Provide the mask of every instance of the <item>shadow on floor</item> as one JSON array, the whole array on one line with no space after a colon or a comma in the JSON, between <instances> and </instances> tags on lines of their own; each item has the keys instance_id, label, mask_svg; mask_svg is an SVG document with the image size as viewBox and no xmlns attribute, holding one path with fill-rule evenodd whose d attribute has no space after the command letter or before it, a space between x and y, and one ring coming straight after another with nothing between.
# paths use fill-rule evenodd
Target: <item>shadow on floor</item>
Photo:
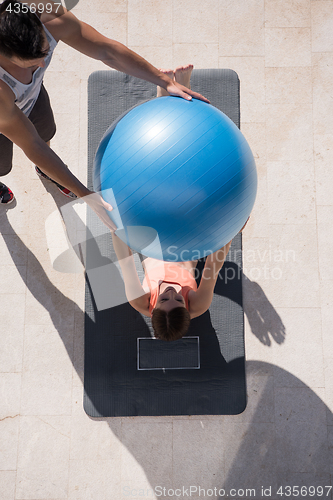
<instances>
[{"instance_id":1,"label":"shadow on floor","mask_svg":"<svg viewBox=\"0 0 333 500\"><path fill-rule=\"evenodd\" d=\"M301 381L279 367L256 361L249 361L247 365L247 378L249 402L245 413L235 417L189 417L160 418L161 422L172 422L173 445L171 455L166 457L155 442L155 449L144 427L151 430L150 421L159 426L155 420L142 417L123 419L123 424L119 427L119 419L96 419L107 421L111 430L132 455L144 472L152 488L156 487L156 477L160 477L164 467L174 464L172 484L165 484L169 489L193 484L206 488L231 489L255 489L256 495L250 498L263 498L261 487L272 488L270 499L284 498L277 493L279 487L296 486L307 488L302 498L333 498L328 488L331 484L332 458L329 445L332 441L333 432L327 433L327 424L333 426L332 414L319 397ZM28 252L28 273L21 273L22 279L37 301L49 312L54 326L63 340L73 365L83 382L83 371L82 358L75 359L63 320L64 311L73 311L80 316L83 325L84 312L52 284L35 256L15 233L7 219L3 237L7 245L11 244L15 235L16 246L14 250L9 247L14 264L19 253ZM247 304L245 308L253 333L269 347L269 336L279 344L284 340L285 332L282 321L257 283L244 279L244 296L255 296L255 300ZM76 351L83 353L83 330L75 340L78 344ZM326 487L322 496L318 488L313 495L313 488ZM22 272L22 266L17 265L18 272ZM237 499L246 496L240 493ZM131 433L125 430L131 426ZM197 500L199 496L191 495Z\"/></svg>"}]
</instances>

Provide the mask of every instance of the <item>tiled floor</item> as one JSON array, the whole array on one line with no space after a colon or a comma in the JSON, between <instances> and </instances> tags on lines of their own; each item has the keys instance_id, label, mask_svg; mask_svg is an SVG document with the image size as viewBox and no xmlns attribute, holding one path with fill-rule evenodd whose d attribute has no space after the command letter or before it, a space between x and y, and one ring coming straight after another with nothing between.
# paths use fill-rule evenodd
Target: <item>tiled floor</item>
<instances>
[{"instance_id":1,"label":"tiled floor","mask_svg":"<svg viewBox=\"0 0 333 500\"><path fill-rule=\"evenodd\" d=\"M127 44L158 67L171 67L192 61L196 68L232 68L238 72L241 83L242 129L255 154L259 175L259 191L255 209L244 234L245 304L248 396L248 408L240 416L91 419L83 412L83 311L84 282L82 274L64 274L52 269L44 222L64 201L58 191L37 179L33 167L20 151L16 151L15 167L6 180L18 198L15 208L0 212L1 339L0 358L0 500L109 500L155 498L223 498L223 491L234 498L287 498L289 486L298 486L303 498L333 498L328 487L333 485L333 261L333 193L333 0L109 0L81 0L75 9L76 15L109 36ZM55 113L59 131L51 145L76 174L85 182L87 158L87 76L96 69L104 69L102 64L79 55L60 43L45 81ZM160 488L186 490L164 493ZM297 496L297 488L290 495Z\"/></svg>"}]
</instances>

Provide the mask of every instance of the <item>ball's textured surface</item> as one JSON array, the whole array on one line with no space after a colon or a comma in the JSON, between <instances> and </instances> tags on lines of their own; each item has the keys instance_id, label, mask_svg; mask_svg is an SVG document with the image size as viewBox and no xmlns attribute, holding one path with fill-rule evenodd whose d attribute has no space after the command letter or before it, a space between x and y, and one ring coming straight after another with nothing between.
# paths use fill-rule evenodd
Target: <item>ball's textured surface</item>
<instances>
[{"instance_id":1,"label":"ball's textured surface","mask_svg":"<svg viewBox=\"0 0 333 500\"><path fill-rule=\"evenodd\" d=\"M257 185L257 177L254 159L249 146L239 129L229 118L216 108L199 100L188 101L174 97L161 97L146 102L131 109L110 126L103 138L96 153L94 168L94 190L102 192L103 198L115 207L110 216L120 230L116 234L133 249L153 258L175 261L195 260L216 251L230 241L240 230L249 216L255 201Z\"/></svg>"}]
</instances>

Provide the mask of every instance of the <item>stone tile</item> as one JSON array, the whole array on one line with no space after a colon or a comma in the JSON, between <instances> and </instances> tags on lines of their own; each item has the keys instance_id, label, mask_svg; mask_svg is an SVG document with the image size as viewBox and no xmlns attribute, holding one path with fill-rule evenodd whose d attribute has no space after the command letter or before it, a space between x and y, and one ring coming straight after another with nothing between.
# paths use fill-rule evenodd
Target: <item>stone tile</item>
<instances>
[{"instance_id":1,"label":"stone tile","mask_svg":"<svg viewBox=\"0 0 333 500\"><path fill-rule=\"evenodd\" d=\"M126 45L128 44L127 35L127 29L128 25L127 16L126 12L108 12L102 11L102 12L95 10L82 10L80 15L80 19L93 27L104 36L117 41L121 43ZM112 2L108 4L112 5Z\"/></svg>"},{"instance_id":2,"label":"stone tile","mask_svg":"<svg viewBox=\"0 0 333 500\"><path fill-rule=\"evenodd\" d=\"M97 71L111 71L112 69L104 64L102 61L93 59L86 56L82 54L80 54L81 65L80 76L80 81L81 79L80 86L83 81L87 84L88 77L94 72ZM85 106L87 109L87 99L85 102Z\"/></svg>"},{"instance_id":3,"label":"stone tile","mask_svg":"<svg viewBox=\"0 0 333 500\"><path fill-rule=\"evenodd\" d=\"M314 158L315 166L316 188L317 203L321 205L333 205L332 195L331 172L330 166L333 164L333 134L328 133L321 135L314 134Z\"/></svg>"},{"instance_id":4,"label":"stone tile","mask_svg":"<svg viewBox=\"0 0 333 500\"><path fill-rule=\"evenodd\" d=\"M273 250L273 260L271 273L271 277L266 288L268 296L275 308L285 307L302 308L310 307L315 308L320 306L318 265L318 255L316 247L317 233L315 224L305 224L300 232L297 225L286 224L282 225L272 224L269 229L270 245Z\"/></svg>"},{"instance_id":5,"label":"stone tile","mask_svg":"<svg viewBox=\"0 0 333 500\"><path fill-rule=\"evenodd\" d=\"M248 396L246 409L241 415L239 420L254 423L274 423L274 383L273 370L270 375L252 372L250 375L247 369L247 394Z\"/></svg>"},{"instance_id":6,"label":"stone tile","mask_svg":"<svg viewBox=\"0 0 333 500\"><path fill-rule=\"evenodd\" d=\"M61 332L61 339L58 332L52 326L30 325L25 327L24 357L22 375L21 415L71 415L72 376L73 334L71 329Z\"/></svg>"},{"instance_id":7,"label":"stone tile","mask_svg":"<svg viewBox=\"0 0 333 500\"><path fill-rule=\"evenodd\" d=\"M45 74L44 84L48 91L52 106L55 113L75 113L79 108L79 92L80 78L78 73L74 71L66 71L47 71Z\"/></svg>"},{"instance_id":8,"label":"stone tile","mask_svg":"<svg viewBox=\"0 0 333 500\"><path fill-rule=\"evenodd\" d=\"M290 471L279 472L277 476L278 477L279 495L279 499L281 494L285 494L286 496L293 492L295 496L301 496L307 500L311 500L311 498L316 498L316 494L325 498L332 499L332 493L330 489L331 480L329 473L318 473L314 472L304 473L294 473ZM299 495L297 493L298 490Z\"/></svg>"},{"instance_id":9,"label":"stone tile","mask_svg":"<svg viewBox=\"0 0 333 500\"><path fill-rule=\"evenodd\" d=\"M17 454L19 438L19 415L15 415L6 417L0 421L0 471L15 471L17 467Z\"/></svg>"},{"instance_id":10,"label":"stone tile","mask_svg":"<svg viewBox=\"0 0 333 500\"><path fill-rule=\"evenodd\" d=\"M67 498L69 474L70 417L48 416L41 417L21 417L20 438L17 469L16 500L28 499L59 498Z\"/></svg>"},{"instance_id":11,"label":"stone tile","mask_svg":"<svg viewBox=\"0 0 333 500\"><path fill-rule=\"evenodd\" d=\"M265 292L276 273L275 267L276 265L275 260L278 254L269 244L268 238L252 238L248 243L243 253L245 275L243 281L244 310L246 317L246 325L251 333L251 338L254 336L261 343L255 342L250 342L246 350L247 354L256 359L260 359L273 362L274 358L272 357L273 351L266 348L276 344L281 344L284 342L286 333L282 319L275 309Z\"/></svg>"},{"instance_id":12,"label":"stone tile","mask_svg":"<svg viewBox=\"0 0 333 500\"><path fill-rule=\"evenodd\" d=\"M274 260L274 251L269 244L269 238L252 238L248 241L246 246L243 250L243 272L245 276L245 280L243 284L244 295L246 296L245 303L252 302L260 303L264 306L265 302L267 302L267 298L261 288L251 284L251 280L256 282L256 284L264 284L269 277L268 267Z\"/></svg>"},{"instance_id":13,"label":"stone tile","mask_svg":"<svg viewBox=\"0 0 333 500\"><path fill-rule=\"evenodd\" d=\"M266 161L259 158L255 159L258 177L258 183L255 203L251 213L251 217L243 233L244 246L251 238L259 238L266 234L268 229L268 212L267 208L268 204L267 193L267 182Z\"/></svg>"},{"instance_id":14,"label":"stone tile","mask_svg":"<svg viewBox=\"0 0 333 500\"><path fill-rule=\"evenodd\" d=\"M325 387L325 382L323 362L322 339L320 323L320 308L278 308L277 311L282 318L286 329L286 335L284 343L279 345L273 345L275 356L275 364L278 365L274 369L275 388L296 387L304 388L304 384L312 388L321 388Z\"/></svg>"},{"instance_id":15,"label":"stone tile","mask_svg":"<svg viewBox=\"0 0 333 500\"><path fill-rule=\"evenodd\" d=\"M330 461L330 472L332 475L333 465L333 426L329 425L327 428L328 434L328 445Z\"/></svg>"},{"instance_id":16,"label":"stone tile","mask_svg":"<svg viewBox=\"0 0 333 500\"><path fill-rule=\"evenodd\" d=\"M294 67L298 66L302 67L307 66L311 66L311 28L265 28L265 67Z\"/></svg>"},{"instance_id":17,"label":"stone tile","mask_svg":"<svg viewBox=\"0 0 333 500\"><path fill-rule=\"evenodd\" d=\"M241 0L229 0L220 3L219 18L219 56L264 56L265 52L264 31L264 0L255 0L251 2L244 2Z\"/></svg>"},{"instance_id":18,"label":"stone tile","mask_svg":"<svg viewBox=\"0 0 333 500\"><path fill-rule=\"evenodd\" d=\"M313 139L312 116L312 106L306 103L293 105L285 103L281 104L268 104L266 117L267 161L285 161L308 162L313 160Z\"/></svg>"},{"instance_id":19,"label":"stone tile","mask_svg":"<svg viewBox=\"0 0 333 500\"><path fill-rule=\"evenodd\" d=\"M174 446L173 441L173 426L172 422L154 421L143 419L138 420L134 419L122 419L122 430L121 475L122 485L129 485L133 488L146 488L151 482L151 486L172 484L172 478L173 450Z\"/></svg>"},{"instance_id":20,"label":"stone tile","mask_svg":"<svg viewBox=\"0 0 333 500\"><path fill-rule=\"evenodd\" d=\"M0 270L2 289L6 290L6 294L12 294L19 295L24 294L25 290L24 282L25 282L27 270L27 265L21 266L22 265L15 266L14 264L5 266L0 264Z\"/></svg>"},{"instance_id":21,"label":"stone tile","mask_svg":"<svg viewBox=\"0 0 333 500\"><path fill-rule=\"evenodd\" d=\"M88 87L87 80L81 78L80 87L80 102L79 125L79 140L78 144L79 148L78 153L78 158L77 167L73 164L71 168L72 173L85 185L87 185L87 176L88 154L87 148L88 138Z\"/></svg>"},{"instance_id":22,"label":"stone tile","mask_svg":"<svg viewBox=\"0 0 333 500\"><path fill-rule=\"evenodd\" d=\"M87 500L96 499L101 500L120 499L121 490L120 485L120 461L108 460L101 460L92 459L88 460L70 460L69 482L68 493L68 500Z\"/></svg>"},{"instance_id":23,"label":"stone tile","mask_svg":"<svg viewBox=\"0 0 333 500\"><path fill-rule=\"evenodd\" d=\"M311 27L311 19L310 0L292 0L287 3L283 0L265 0L265 28L298 28Z\"/></svg>"},{"instance_id":24,"label":"stone tile","mask_svg":"<svg viewBox=\"0 0 333 500\"><path fill-rule=\"evenodd\" d=\"M2 500L15 500L15 489L16 475L16 471L0 471L0 496Z\"/></svg>"},{"instance_id":25,"label":"stone tile","mask_svg":"<svg viewBox=\"0 0 333 500\"><path fill-rule=\"evenodd\" d=\"M154 66L159 69L174 69L175 65L173 62L173 50L175 50L175 45L170 44L169 46L136 46L134 41L134 46L129 46L129 48L138 54ZM188 53L185 46L184 50L184 54ZM187 55L184 59L188 60Z\"/></svg>"},{"instance_id":26,"label":"stone tile","mask_svg":"<svg viewBox=\"0 0 333 500\"><path fill-rule=\"evenodd\" d=\"M21 373L0 373L0 396L1 400L0 413L0 420L4 419L9 417L12 418L19 415L20 411L21 384Z\"/></svg>"},{"instance_id":27,"label":"stone tile","mask_svg":"<svg viewBox=\"0 0 333 500\"><path fill-rule=\"evenodd\" d=\"M173 2L173 9L172 27L173 33L173 42L179 44L188 43L193 44L201 43L206 44L216 44L219 40L219 16L212 13L218 13L219 5L219 0L206 0L204 3L199 0L184 0L181 2Z\"/></svg>"},{"instance_id":28,"label":"stone tile","mask_svg":"<svg viewBox=\"0 0 333 500\"><path fill-rule=\"evenodd\" d=\"M252 360L270 363L274 363L274 354L275 352L271 345L274 343L274 338L279 332L274 331L271 325L271 313L269 312L263 311L263 307L253 302L249 302L244 306L245 318L245 345L246 359L252 361ZM262 329L260 323L262 312L263 314L263 320L264 326Z\"/></svg>"},{"instance_id":29,"label":"stone tile","mask_svg":"<svg viewBox=\"0 0 333 500\"><path fill-rule=\"evenodd\" d=\"M173 421L173 434L172 438L173 456L173 486L178 488L181 486L199 485L204 488L209 488L220 485L224 479L224 463L225 457L224 446L225 438L223 425L220 420L214 421ZM161 484L167 486L166 481ZM178 466L182 463L182 467Z\"/></svg>"},{"instance_id":30,"label":"stone tile","mask_svg":"<svg viewBox=\"0 0 333 500\"><path fill-rule=\"evenodd\" d=\"M325 397L325 401L327 402L326 416L327 420L327 424L332 426L333 424L333 404L329 401L328 401L327 397Z\"/></svg>"},{"instance_id":31,"label":"stone tile","mask_svg":"<svg viewBox=\"0 0 333 500\"><path fill-rule=\"evenodd\" d=\"M268 206L269 218L270 224L316 224L316 211L315 200L316 196L314 167L312 162L296 162L281 161L277 162L267 162L267 169Z\"/></svg>"},{"instance_id":32,"label":"stone tile","mask_svg":"<svg viewBox=\"0 0 333 500\"><path fill-rule=\"evenodd\" d=\"M104 14L111 12L127 12L127 0L114 0L111 2L108 0L101 0L97 3L93 0L83 0L85 1L80 0L80 6L82 3L82 11L87 11L88 13L95 12Z\"/></svg>"},{"instance_id":33,"label":"stone tile","mask_svg":"<svg viewBox=\"0 0 333 500\"><path fill-rule=\"evenodd\" d=\"M24 242L29 248L35 248L33 235L40 241L45 236L45 221L50 214L57 208L57 202L65 199L65 196L61 194L55 184L47 180L40 180L34 172L35 179L32 182L32 187L33 191L37 196L31 200L29 208L29 218L28 223L29 235ZM36 214L41 214L41 216L36 216ZM45 247L45 242L43 247Z\"/></svg>"},{"instance_id":34,"label":"stone tile","mask_svg":"<svg viewBox=\"0 0 333 500\"><path fill-rule=\"evenodd\" d=\"M207 68L219 68L219 47L218 43L194 43L196 44L188 43L174 43L172 47L172 63L171 67L175 68L183 64L192 63L196 69Z\"/></svg>"},{"instance_id":35,"label":"stone tile","mask_svg":"<svg viewBox=\"0 0 333 500\"><path fill-rule=\"evenodd\" d=\"M1 180L14 192L15 200L7 207L1 207L0 221L1 233L2 235L6 234L8 235L17 234L24 235L29 234L29 202L33 191L27 175L28 168L21 167L14 165L12 171ZM27 177L26 181L23 185L21 179Z\"/></svg>"},{"instance_id":36,"label":"stone tile","mask_svg":"<svg viewBox=\"0 0 333 500\"><path fill-rule=\"evenodd\" d=\"M28 326L41 325L48 326L53 324L60 334L64 331L72 330L74 326L74 316L73 312L74 308L74 302L66 298L61 292L51 285L47 286L41 285L38 294L27 291L25 324Z\"/></svg>"},{"instance_id":37,"label":"stone tile","mask_svg":"<svg viewBox=\"0 0 333 500\"><path fill-rule=\"evenodd\" d=\"M54 72L65 72L69 71L77 73L80 71L80 58L77 50L73 48L62 42L59 42L58 46L53 54L51 63L46 74L49 75L51 71L53 76ZM63 93L58 96L54 95L56 100L61 100ZM48 81L50 76L47 76Z\"/></svg>"},{"instance_id":38,"label":"stone tile","mask_svg":"<svg viewBox=\"0 0 333 500\"><path fill-rule=\"evenodd\" d=\"M21 244L21 239L15 234L5 234L0 236L0 261L3 266L9 266L14 264L18 266L27 266L27 250L25 246Z\"/></svg>"},{"instance_id":39,"label":"stone tile","mask_svg":"<svg viewBox=\"0 0 333 500\"><path fill-rule=\"evenodd\" d=\"M173 39L173 21L172 16L173 2L170 0L163 2L155 2L152 0L143 0L139 2L135 0L128 0L128 45L139 47L143 46L145 47L150 46L157 47L164 46L168 47L172 45Z\"/></svg>"},{"instance_id":40,"label":"stone tile","mask_svg":"<svg viewBox=\"0 0 333 500\"><path fill-rule=\"evenodd\" d=\"M316 1L311 3L311 10L312 32L312 52L333 52L333 1Z\"/></svg>"},{"instance_id":41,"label":"stone tile","mask_svg":"<svg viewBox=\"0 0 333 500\"><path fill-rule=\"evenodd\" d=\"M247 427L243 424L228 422L224 428L224 447L227 451L225 469L226 478L224 483L224 487L227 491L231 488L244 488L256 490L256 496L251 495L251 498L262 498L261 494L261 486L266 484L269 477L269 483L274 489L275 485L275 475L276 461L275 452L276 446L275 429L275 425L271 423L254 423Z\"/></svg>"},{"instance_id":42,"label":"stone tile","mask_svg":"<svg viewBox=\"0 0 333 500\"><path fill-rule=\"evenodd\" d=\"M287 68L266 68L265 72L266 92L266 104L272 104L289 103L295 105L297 104L312 103L312 73L310 67L291 67Z\"/></svg>"},{"instance_id":43,"label":"stone tile","mask_svg":"<svg viewBox=\"0 0 333 500\"><path fill-rule=\"evenodd\" d=\"M325 424L322 420L317 418L313 421L303 422L294 422L292 423L284 421L276 423L276 447L277 471L291 474L294 473L312 473L323 474L329 472L329 461L327 441L327 429Z\"/></svg>"},{"instance_id":44,"label":"stone tile","mask_svg":"<svg viewBox=\"0 0 333 500\"><path fill-rule=\"evenodd\" d=\"M27 294L26 301L27 305L25 321L27 325L49 325L51 319L55 327L61 331L67 331L74 326L74 305L75 289L72 275L59 273L52 269L45 242L39 239L35 244L34 252L30 252L28 259Z\"/></svg>"},{"instance_id":45,"label":"stone tile","mask_svg":"<svg viewBox=\"0 0 333 500\"><path fill-rule=\"evenodd\" d=\"M333 357L331 357L331 352L327 352L329 353L324 353L324 362L323 362L325 377L325 402L328 408L327 415L327 421L328 425L333 425Z\"/></svg>"},{"instance_id":46,"label":"stone tile","mask_svg":"<svg viewBox=\"0 0 333 500\"><path fill-rule=\"evenodd\" d=\"M325 427L326 419L326 409L323 401L325 394L324 388L318 389L316 394L312 389L305 387L289 388L291 387L285 388L276 387L274 392L275 412L275 421L277 424L281 424L281 422L295 425L299 422L312 422L319 420Z\"/></svg>"},{"instance_id":47,"label":"stone tile","mask_svg":"<svg viewBox=\"0 0 333 500\"><path fill-rule=\"evenodd\" d=\"M76 219L70 220L65 218L65 222L60 212L56 210L45 220L46 246L47 253L52 269L57 273L52 272L52 279L53 283L59 284L64 280L64 284L73 288L74 276L78 273L83 274L83 266L80 259L80 253L78 249L74 250L71 240L75 246L77 242ZM45 243L42 240L42 245Z\"/></svg>"},{"instance_id":48,"label":"stone tile","mask_svg":"<svg viewBox=\"0 0 333 500\"><path fill-rule=\"evenodd\" d=\"M79 160L79 137L80 133L79 114L78 112L79 108L79 103L76 107L68 106L68 110L72 108L73 112L71 113L55 113L55 120L59 125L57 128L57 132L52 141L51 146L53 150L69 168L72 173L77 169Z\"/></svg>"},{"instance_id":49,"label":"stone tile","mask_svg":"<svg viewBox=\"0 0 333 500\"><path fill-rule=\"evenodd\" d=\"M219 57L219 68L231 68L238 74L240 81L240 100L241 122L250 123L265 123L265 62L264 57L243 57Z\"/></svg>"},{"instance_id":50,"label":"stone tile","mask_svg":"<svg viewBox=\"0 0 333 500\"><path fill-rule=\"evenodd\" d=\"M312 58L313 68L312 72L313 76L313 122L314 134L323 135L330 133L333 128L333 103L331 95L331 88L333 76L333 53L313 53Z\"/></svg>"},{"instance_id":51,"label":"stone tile","mask_svg":"<svg viewBox=\"0 0 333 500\"><path fill-rule=\"evenodd\" d=\"M323 348L324 356L326 356L333 352L333 328L332 324L333 310L333 280L326 280L321 282L320 292L321 314L322 329L323 343Z\"/></svg>"},{"instance_id":52,"label":"stone tile","mask_svg":"<svg viewBox=\"0 0 333 500\"><path fill-rule=\"evenodd\" d=\"M22 368L22 364L24 337L25 305L25 294L1 294L0 300L1 304L1 315L2 321L7 327L2 331L0 343L0 371L3 373L9 373L20 372Z\"/></svg>"},{"instance_id":53,"label":"stone tile","mask_svg":"<svg viewBox=\"0 0 333 500\"><path fill-rule=\"evenodd\" d=\"M255 123L241 122L241 131L245 137L250 146L252 152L257 166L258 177L266 177L266 163L263 162L266 158L266 149L265 132L266 130L265 123Z\"/></svg>"},{"instance_id":54,"label":"stone tile","mask_svg":"<svg viewBox=\"0 0 333 500\"><path fill-rule=\"evenodd\" d=\"M318 205L317 208L318 232L318 248L319 268L320 278L324 281L333 279L333 258L331 250L333 241L333 232L332 225L327 222L333 219L331 219L333 215L333 206L324 206Z\"/></svg>"},{"instance_id":55,"label":"stone tile","mask_svg":"<svg viewBox=\"0 0 333 500\"><path fill-rule=\"evenodd\" d=\"M97 460L106 460L114 462L114 468L117 469L117 464L120 463L120 458L122 446L116 435L121 435L121 419L117 419L112 422L112 430L105 420L97 421L87 416L83 408L83 387L73 387L72 408L73 406L71 437L70 459L74 461L84 460L88 461L93 457ZM120 476L120 464L118 470Z\"/></svg>"},{"instance_id":56,"label":"stone tile","mask_svg":"<svg viewBox=\"0 0 333 500\"><path fill-rule=\"evenodd\" d=\"M75 294L75 274L83 272L83 268L77 255L66 237L66 233L59 213L56 211L50 216L45 219L45 228L46 238L40 237L30 241L28 253L28 262L27 283L31 290L34 284L37 288L39 284L36 277L39 276L41 282L49 282L55 286L60 288L63 293L72 298ZM75 236L72 232L71 237ZM51 233L53 228L54 234Z\"/></svg>"}]
</instances>

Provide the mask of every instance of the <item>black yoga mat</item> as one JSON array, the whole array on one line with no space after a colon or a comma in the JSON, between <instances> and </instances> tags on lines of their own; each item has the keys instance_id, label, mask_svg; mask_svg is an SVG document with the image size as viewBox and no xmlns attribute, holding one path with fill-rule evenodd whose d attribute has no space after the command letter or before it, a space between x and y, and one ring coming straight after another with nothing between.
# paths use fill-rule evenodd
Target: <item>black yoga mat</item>
<instances>
[{"instance_id":1,"label":"black yoga mat","mask_svg":"<svg viewBox=\"0 0 333 500\"><path fill-rule=\"evenodd\" d=\"M112 245L111 236L93 212L88 209L86 255L85 338L84 410L91 417L172 415L239 414L246 408L245 357L244 346L244 321L242 305L242 270L241 235L235 237L215 288L213 301L209 310L201 316L192 320L188 334L178 342L168 343L152 338L151 320L133 309L126 301L123 281ZM107 129L116 118L134 105L156 96L156 87L149 83L115 71L94 72L89 78L88 89L88 186L92 189L92 168L94 156L100 140ZM239 126L240 122L239 91L239 82L237 74L231 70L214 69L210 70L194 70L191 79L192 88L204 95ZM143 277L139 256L135 254L138 273ZM202 271L204 263L201 259L197 268Z\"/></svg>"}]
</instances>

